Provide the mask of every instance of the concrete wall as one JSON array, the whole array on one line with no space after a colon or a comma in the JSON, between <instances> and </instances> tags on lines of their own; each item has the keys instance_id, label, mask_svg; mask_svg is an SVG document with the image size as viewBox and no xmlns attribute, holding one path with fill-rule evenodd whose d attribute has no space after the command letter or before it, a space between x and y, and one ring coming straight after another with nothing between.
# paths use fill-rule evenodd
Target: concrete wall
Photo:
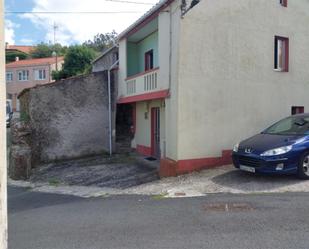
<instances>
[{"instance_id":1,"label":"concrete wall","mask_svg":"<svg viewBox=\"0 0 309 249\"><path fill-rule=\"evenodd\" d=\"M178 156L178 135L179 131L177 125L179 108L178 104L179 100L178 96L179 58L179 51L180 47L179 45L181 14L180 6L182 1L176 0L166 9L160 13L159 22L159 59L160 63L159 80L166 84L166 88L170 90L170 97L165 99L165 139L166 143L161 149L163 153L162 154L171 159L177 160Z\"/></svg>"},{"instance_id":2,"label":"concrete wall","mask_svg":"<svg viewBox=\"0 0 309 249\"><path fill-rule=\"evenodd\" d=\"M6 135L5 112L6 99L5 78L5 48L4 39L5 41L4 32L4 1L0 0L0 40L2 41L0 44L0 107L1 105L0 112L1 117L0 120L0 249L7 249L7 241L8 235L7 230L7 168Z\"/></svg>"},{"instance_id":3,"label":"concrete wall","mask_svg":"<svg viewBox=\"0 0 309 249\"><path fill-rule=\"evenodd\" d=\"M126 84L125 80L127 76L127 39L125 38L119 41L119 62L118 81L118 98L120 98L122 96L126 95Z\"/></svg>"},{"instance_id":4,"label":"concrete wall","mask_svg":"<svg viewBox=\"0 0 309 249\"><path fill-rule=\"evenodd\" d=\"M36 87L24 92L20 98L22 107L21 116L29 119L31 124L32 132L32 148L35 163L74 158L79 157L107 152L109 148L108 131L108 101L107 78L105 73L94 73L87 76L83 76L71 78L53 83L48 85ZM114 129L115 120L116 90L112 83L112 91L113 131ZM117 76L114 73L112 79Z\"/></svg>"},{"instance_id":5,"label":"concrete wall","mask_svg":"<svg viewBox=\"0 0 309 249\"><path fill-rule=\"evenodd\" d=\"M108 52L98 59L92 64L92 72L98 72L102 71L109 70L112 65L117 61L118 47L111 48Z\"/></svg>"},{"instance_id":6,"label":"concrete wall","mask_svg":"<svg viewBox=\"0 0 309 249\"><path fill-rule=\"evenodd\" d=\"M177 123L178 131L178 154L177 159L191 159L221 156L221 151L225 149L232 149L233 145L241 140L259 132L279 119L291 114L291 106L305 106L305 111L309 112L309 100L308 96L309 88L309 51L308 47L309 39L309 1L305 0L289 1L287 8L282 7L278 1L260 0L240 0L236 1L226 0L203 0L185 15L181 21L180 44L178 115ZM274 71L274 35L289 37L290 41L290 68L288 73Z\"/></svg>"}]
</instances>

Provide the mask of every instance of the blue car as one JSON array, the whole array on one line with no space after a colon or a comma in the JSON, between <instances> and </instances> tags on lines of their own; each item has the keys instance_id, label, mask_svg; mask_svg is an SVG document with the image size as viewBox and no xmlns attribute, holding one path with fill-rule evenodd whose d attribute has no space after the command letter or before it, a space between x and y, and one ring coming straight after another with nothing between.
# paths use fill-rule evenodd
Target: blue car
<instances>
[{"instance_id":1,"label":"blue car","mask_svg":"<svg viewBox=\"0 0 309 249\"><path fill-rule=\"evenodd\" d=\"M235 145L233 149L232 157L234 166L241 170L256 173L285 174L296 174L302 179L309 179L309 114L300 114L288 117L276 123L259 134L258 134Z\"/></svg>"}]
</instances>

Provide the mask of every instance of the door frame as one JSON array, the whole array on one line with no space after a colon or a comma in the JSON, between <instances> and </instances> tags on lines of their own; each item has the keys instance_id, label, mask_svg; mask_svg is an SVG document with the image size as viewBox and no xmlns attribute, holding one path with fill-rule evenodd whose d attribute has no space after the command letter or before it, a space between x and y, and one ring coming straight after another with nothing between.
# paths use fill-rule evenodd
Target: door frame
<instances>
[{"instance_id":1,"label":"door frame","mask_svg":"<svg viewBox=\"0 0 309 249\"><path fill-rule=\"evenodd\" d=\"M161 154L160 141L161 137L160 127L160 122L159 124L159 128L158 126L159 132L159 143L157 146L159 150L157 154L156 152L155 131L156 123L158 122L156 114L158 110L159 119L159 123L160 121L160 107L152 107L151 110L151 155L155 157L159 157L160 159Z\"/></svg>"}]
</instances>

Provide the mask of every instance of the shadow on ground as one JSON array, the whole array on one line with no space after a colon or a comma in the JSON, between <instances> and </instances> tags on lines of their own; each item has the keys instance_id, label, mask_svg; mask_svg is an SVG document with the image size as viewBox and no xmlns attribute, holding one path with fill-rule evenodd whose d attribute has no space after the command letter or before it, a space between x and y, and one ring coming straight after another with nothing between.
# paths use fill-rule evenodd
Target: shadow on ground
<instances>
[{"instance_id":1,"label":"shadow on ground","mask_svg":"<svg viewBox=\"0 0 309 249\"><path fill-rule=\"evenodd\" d=\"M147 162L145 159L134 154L128 155L118 155L111 158L103 157L93 157L82 159L56 163L40 166L37 170L33 172L31 179L32 182L44 182L55 186L61 184L67 185L90 186L113 188L119 189L123 189L154 181L159 179L158 172L157 162Z\"/></svg>"},{"instance_id":2,"label":"shadow on ground","mask_svg":"<svg viewBox=\"0 0 309 249\"><path fill-rule=\"evenodd\" d=\"M218 175L212 178L212 182L213 182L224 187L230 188L246 192L251 191L270 191L274 189L283 188L300 183L304 183L304 181L299 179L294 175L276 175L254 174L234 169L230 171Z\"/></svg>"},{"instance_id":3,"label":"shadow on ground","mask_svg":"<svg viewBox=\"0 0 309 249\"><path fill-rule=\"evenodd\" d=\"M83 198L72 196L68 196L55 194L41 193L35 193L26 188L15 187L9 186L8 189L8 209L10 214L38 208L55 206L78 201L83 201Z\"/></svg>"}]
</instances>

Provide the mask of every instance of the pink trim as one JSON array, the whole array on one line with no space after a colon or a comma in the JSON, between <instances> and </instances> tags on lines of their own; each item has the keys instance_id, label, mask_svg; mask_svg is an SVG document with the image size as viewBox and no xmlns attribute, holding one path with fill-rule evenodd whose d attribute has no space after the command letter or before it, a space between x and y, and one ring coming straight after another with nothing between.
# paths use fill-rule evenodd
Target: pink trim
<instances>
[{"instance_id":1,"label":"pink trim","mask_svg":"<svg viewBox=\"0 0 309 249\"><path fill-rule=\"evenodd\" d=\"M162 90L160 91L152 92L138 95L126 97L121 98L118 100L118 104L131 103L136 102L149 100L160 99L169 97L169 90Z\"/></svg>"},{"instance_id":2,"label":"pink trim","mask_svg":"<svg viewBox=\"0 0 309 249\"><path fill-rule=\"evenodd\" d=\"M159 69L159 67L158 67L151 69L137 74L130 76L125 79L126 81L134 78L139 77L148 73L155 71Z\"/></svg>"},{"instance_id":3,"label":"pink trim","mask_svg":"<svg viewBox=\"0 0 309 249\"><path fill-rule=\"evenodd\" d=\"M151 148L146 146L141 145L137 145L136 150L137 152L143 155L150 156L151 156Z\"/></svg>"},{"instance_id":4,"label":"pink trim","mask_svg":"<svg viewBox=\"0 0 309 249\"><path fill-rule=\"evenodd\" d=\"M215 157L196 159L190 159L175 161L172 160L167 158L165 159L161 159L160 164L160 169L159 173L161 177L166 177L175 176L192 172L194 171L221 166L231 164L232 162L231 153L233 152L230 150L224 150L221 157Z\"/></svg>"}]
</instances>

